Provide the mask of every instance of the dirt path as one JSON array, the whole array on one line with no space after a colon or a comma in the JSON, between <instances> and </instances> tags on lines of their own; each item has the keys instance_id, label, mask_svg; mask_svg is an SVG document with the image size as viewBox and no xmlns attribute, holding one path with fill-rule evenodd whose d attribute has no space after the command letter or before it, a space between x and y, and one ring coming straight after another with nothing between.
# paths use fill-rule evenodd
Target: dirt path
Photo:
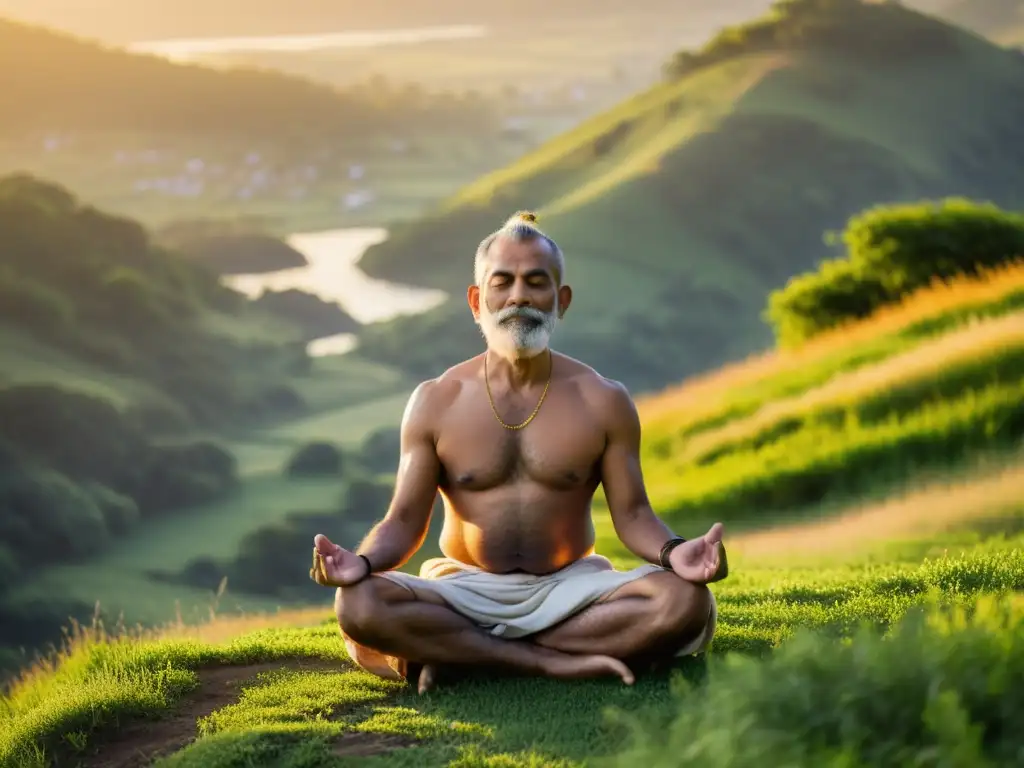
<instances>
[{"instance_id":1,"label":"dirt path","mask_svg":"<svg viewBox=\"0 0 1024 768\"><path fill-rule=\"evenodd\" d=\"M197 670L199 687L183 699L170 715L155 721L139 721L133 722L104 737L94 746L95 752L78 760L80 768L146 768L159 758L173 753L192 743L197 738L197 721L237 701L242 689L262 673L279 670L306 671L338 671L338 665L316 660L291 660L239 666L227 666ZM413 740L390 734L347 732L335 742L333 753L345 756L368 756L381 754L413 744Z\"/></svg>"}]
</instances>

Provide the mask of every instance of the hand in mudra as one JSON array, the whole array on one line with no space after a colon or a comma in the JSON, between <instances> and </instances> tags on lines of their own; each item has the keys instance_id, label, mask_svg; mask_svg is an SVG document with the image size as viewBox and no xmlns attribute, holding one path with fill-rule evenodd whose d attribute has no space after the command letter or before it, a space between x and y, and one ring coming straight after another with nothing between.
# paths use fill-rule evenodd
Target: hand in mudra
<instances>
[{"instance_id":1,"label":"hand in mudra","mask_svg":"<svg viewBox=\"0 0 1024 768\"><path fill-rule=\"evenodd\" d=\"M673 572L685 580L697 584L708 584L725 578L728 573L728 566L722 539L724 528L721 523L715 523L705 535L676 546L669 554L669 563L672 567Z\"/></svg>"},{"instance_id":2,"label":"hand in mudra","mask_svg":"<svg viewBox=\"0 0 1024 768\"><path fill-rule=\"evenodd\" d=\"M329 587L347 586L363 580L367 575L367 564L361 557L333 543L322 534L318 534L314 539L313 564L309 576L319 585Z\"/></svg>"}]
</instances>

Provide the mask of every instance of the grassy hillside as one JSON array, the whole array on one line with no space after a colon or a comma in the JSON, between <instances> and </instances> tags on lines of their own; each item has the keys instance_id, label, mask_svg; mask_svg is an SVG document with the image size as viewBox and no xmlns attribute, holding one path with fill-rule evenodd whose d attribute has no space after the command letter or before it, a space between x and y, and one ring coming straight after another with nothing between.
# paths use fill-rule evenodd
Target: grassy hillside
<instances>
[{"instance_id":1,"label":"grassy hillside","mask_svg":"<svg viewBox=\"0 0 1024 768\"><path fill-rule=\"evenodd\" d=\"M111 583L129 588L144 608L159 605L158 621L172 615L182 590L167 589L146 575L165 567L154 555L157 544L188 561L195 535L207 523L223 546L225 531L243 538L249 528L286 518L296 491L248 484L255 465L278 474L306 439L257 435L257 429L272 431L286 419L309 418L406 389L407 383L395 372L352 356L341 361L314 361L307 356L301 329L221 285L215 274L153 243L148 232L135 222L102 213L55 185L24 176L0 177L0 488L0 669L4 650L54 640L66 617L88 615ZM318 506L343 508L341 477L313 480ZM133 575L117 560L127 551L141 552L146 565ZM189 594L186 609L209 603L210 589ZM345 429L335 429L325 437L345 443ZM132 620L150 619L142 610ZM144 549L132 548L148 536Z\"/></svg>"},{"instance_id":2,"label":"grassy hillside","mask_svg":"<svg viewBox=\"0 0 1024 768\"><path fill-rule=\"evenodd\" d=\"M761 760L795 766L1014 765L1024 745L1015 724L1024 714L1024 700L1012 683L1024 670L1024 507L1018 490L1024 482L1024 265L1014 264L978 275L936 283L847 327L824 332L802 345L746 360L641 400L644 470L654 508L685 536L720 518L728 525L732 576L716 587L721 622L709 662L678 665L687 684L671 683L665 674L642 677L633 689L606 682L501 681L485 675L423 697L352 669L329 614L330 592L316 589L321 606L309 611L234 618L135 633L100 623L79 630L61 659L36 665L0 702L0 766L100 765L119 756L148 755L159 766L487 766L676 765L679 753L713 766L736 768ZM101 569L62 566L16 590L15 598L26 606L64 589L134 597L153 611L205 579L231 578L228 596L251 611L309 594L299 587L312 524L355 541L391 489L381 466L345 476L346 507L366 514L328 513L337 487L332 478L280 478L280 464L265 452L347 430L349 444L396 419L405 395L395 396L391 419L381 419L380 403L252 434L236 447L250 475L233 505L188 526L150 527L109 552ZM607 512L598 507L598 549L624 567L636 562L617 542ZM277 508L301 501L307 510L282 522Z\"/></svg>"},{"instance_id":3,"label":"grassy hillside","mask_svg":"<svg viewBox=\"0 0 1024 768\"><path fill-rule=\"evenodd\" d=\"M479 349L479 336L462 301L476 243L516 208L539 208L541 224L567 252L567 276L577 293L556 344L637 390L649 390L767 346L771 334L759 317L768 292L830 253L821 237L862 209L880 203L956 194L1018 207L1024 202L1016 180L1024 169L1024 58L897 4L810 1L780 4L768 19L722 33L699 52L680 55L670 63L666 81L466 188L425 220L398 229L389 241L368 251L360 265L372 275L445 288L456 298L427 316L370 329L365 337L379 359L401 364L420 375L434 375L446 365Z\"/></svg>"},{"instance_id":4,"label":"grassy hillside","mask_svg":"<svg viewBox=\"0 0 1024 768\"><path fill-rule=\"evenodd\" d=\"M920 290L897 308L880 311L870 320L826 334L794 350L770 353L727 367L640 402L645 428L643 454L645 475L660 514L683 530L699 529L710 517L752 528L821 513L822 509L839 508L866 494L887 492L923 474L949 473L980 452L1012 450L1024 434L1024 265L990 273L980 280L956 280ZM619 547L608 534L608 547Z\"/></svg>"},{"instance_id":5,"label":"grassy hillside","mask_svg":"<svg viewBox=\"0 0 1024 768\"><path fill-rule=\"evenodd\" d=\"M0 766L34 767L77 764L92 767L113 759L147 756L156 766L677 766L678 754L692 756L708 766L737 768L770 759L771 764L818 767L841 752L847 767L901 766L916 758L922 765L959 753L967 765L1013 766L1023 742L1013 724L1024 714L1024 702L1011 683L1024 665L1024 508L1010 490L1024 480L1024 464L955 488L937 486L918 493L905 510L874 510L922 518L922 510L943 510L930 531L909 527L895 557L890 547L883 564L873 562L882 552L870 541L844 538L848 530L840 517L832 536L818 537L808 548L797 532L780 532L767 558L735 541L735 575L718 588L719 633L707 666L684 661L671 680L664 674L641 677L633 689L609 682L496 681L483 676L418 697L410 687L386 683L353 668L343 652L328 606L303 613L173 627L140 637L106 635L101 628L81 631L58 665L40 665L0 701ZM814 561L817 542L840 549L845 561L823 566ZM1004 486L1002 506L988 503L993 483ZM969 505L942 508L952 492ZM879 628L893 628L887 641L878 639ZM835 638L854 636L852 645L837 644ZM938 549L934 559L922 561L923 554Z\"/></svg>"}]
</instances>

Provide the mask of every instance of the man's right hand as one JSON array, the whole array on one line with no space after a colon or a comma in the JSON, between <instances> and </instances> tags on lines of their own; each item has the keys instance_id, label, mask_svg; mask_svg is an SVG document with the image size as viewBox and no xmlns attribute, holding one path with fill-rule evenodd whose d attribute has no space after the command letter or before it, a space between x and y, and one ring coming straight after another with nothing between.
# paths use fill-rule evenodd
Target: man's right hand
<instances>
[{"instance_id":1,"label":"man's right hand","mask_svg":"<svg viewBox=\"0 0 1024 768\"><path fill-rule=\"evenodd\" d=\"M318 534L314 539L313 566L310 571L310 578L323 587L340 587L352 585L367 577L367 564L361 557L333 543L322 534Z\"/></svg>"}]
</instances>

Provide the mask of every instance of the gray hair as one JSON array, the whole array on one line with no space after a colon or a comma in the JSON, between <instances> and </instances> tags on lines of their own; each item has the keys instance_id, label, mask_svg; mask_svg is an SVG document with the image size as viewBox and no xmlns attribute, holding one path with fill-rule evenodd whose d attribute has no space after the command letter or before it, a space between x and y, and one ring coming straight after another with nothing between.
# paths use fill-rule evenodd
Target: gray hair
<instances>
[{"instance_id":1,"label":"gray hair","mask_svg":"<svg viewBox=\"0 0 1024 768\"><path fill-rule=\"evenodd\" d=\"M476 251L474 266L474 281L477 286L481 286L485 277L490 247L498 237L506 237L519 242L543 239L551 249L554 266L556 286L563 284L565 271L564 256L558 245L548 236L536 226L536 215L530 212L520 211L510 217L500 229L492 233L482 240Z\"/></svg>"}]
</instances>

